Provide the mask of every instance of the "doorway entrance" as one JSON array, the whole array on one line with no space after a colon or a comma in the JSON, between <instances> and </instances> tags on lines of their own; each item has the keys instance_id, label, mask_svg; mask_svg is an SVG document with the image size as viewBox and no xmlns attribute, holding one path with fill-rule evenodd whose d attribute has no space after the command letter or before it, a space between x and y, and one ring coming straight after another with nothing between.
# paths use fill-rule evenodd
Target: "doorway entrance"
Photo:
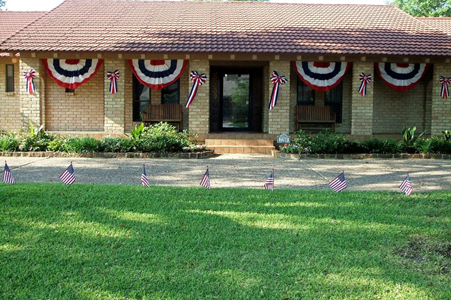
<instances>
[{"instance_id":1,"label":"doorway entrance","mask_svg":"<svg viewBox=\"0 0 451 300\"><path fill-rule=\"evenodd\" d=\"M237 131L257 132L261 131L261 123L262 81L262 68L211 67L210 126L210 132Z\"/></svg>"}]
</instances>

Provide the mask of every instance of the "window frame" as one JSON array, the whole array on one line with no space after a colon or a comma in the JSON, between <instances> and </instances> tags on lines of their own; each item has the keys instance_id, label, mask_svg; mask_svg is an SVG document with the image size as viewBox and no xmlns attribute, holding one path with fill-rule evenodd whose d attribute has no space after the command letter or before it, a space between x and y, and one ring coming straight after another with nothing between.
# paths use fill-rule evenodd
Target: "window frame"
<instances>
[{"instance_id":1,"label":"window frame","mask_svg":"<svg viewBox=\"0 0 451 300\"><path fill-rule=\"evenodd\" d=\"M161 104L180 104L180 78L173 83L172 84L161 89ZM173 94L173 93L177 93L176 96L175 95L177 101L174 101L177 103L174 103L167 101L165 96ZM170 92L171 87L173 90L174 88L174 87L176 84L176 92Z\"/></svg>"},{"instance_id":2,"label":"window frame","mask_svg":"<svg viewBox=\"0 0 451 300\"><path fill-rule=\"evenodd\" d=\"M15 84L14 75L15 71L14 64L6 64L6 74L5 78L6 84L5 89L6 93L11 93L15 92ZM8 73L12 72L12 74L11 75Z\"/></svg>"},{"instance_id":3,"label":"window frame","mask_svg":"<svg viewBox=\"0 0 451 300\"><path fill-rule=\"evenodd\" d=\"M135 76L133 76L132 107L132 118L133 122L142 122L142 111L144 111L140 108L148 104L151 104L151 89L147 86L143 85ZM148 94L148 99L141 99L141 95L142 96L144 91ZM142 89L140 93L139 89Z\"/></svg>"},{"instance_id":4,"label":"window frame","mask_svg":"<svg viewBox=\"0 0 451 300\"><path fill-rule=\"evenodd\" d=\"M336 115L336 123L342 123L343 98L343 79L336 87L332 89L325 92L324 95L324 105L326 106L330 106L331 108L331 112L335 113Z\"/></svg>"},{"instance_id":5,"label":"window frame","mask_svg":"<svg viewBox=\"0 0 451 300\"><path fill-rule=\"evenodd\" d=\"M316 98L316 94L315 90L310 87L306 84L297 76L297 89L296 102L297 106L314 106L315 104ZM304 96L310 94L310 99L303 99L303 95Z\"/></svg>"}]
</instances>

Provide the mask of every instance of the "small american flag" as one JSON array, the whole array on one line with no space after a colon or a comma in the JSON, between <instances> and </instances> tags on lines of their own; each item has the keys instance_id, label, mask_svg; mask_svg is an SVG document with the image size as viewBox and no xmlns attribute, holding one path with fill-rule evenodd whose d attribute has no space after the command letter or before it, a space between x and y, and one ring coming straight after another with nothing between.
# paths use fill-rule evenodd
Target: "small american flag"
<instances>
[{"instance_id":1,"label":"small american flag","mask_svg":"<svg viewBox=\"0 0 451 300\"><path fill-rule=\"evenodd\" d=\"M210 183L210 179L209 174L208 165L205 173L206 174L204 174L200 183L200 185L208 189L211 189Z\"/></svg>"},{"instance_id":2,"label":"small american flag","mask_svg":"<svg viewBox=\"0 0 451 300\"><path fill-rule=\"evenodd\" d=\"M410 179L409 172L407 172L407 176L406 177L403 181L399 187L399 189L405 193L406 195L410 195L412 192L411 182Z\"/></svg>"},{"instance_id":3,"label":"small american flag","mask_svg":"<svg viewBox=\"0 0 451 300\"><path fill-rule=\"evenodd\" d=\"M338 176L331 181L330 181L329 185L335 192L339 192L347 188L347 185L344 174L344 171L343 170Z\"/></svg>"},{"instance_id":4,"label":"small american flag","mask_svg":"<svg viewBox=\"0 0 451 300\"><path fill-rule=\"evenodd\" d=\"M269 176L264 185L264 188L267 189L274 190L274 170L273 168Z\"/></svg>"},{"instance_id":5,"label":"small american flag","mask_svg":"<svg viewBox=\"0 0 451 300\"><path fill-rule=\"evenodd\" d=\"M4 183L15 184L15 182L11 172L5 160L5 165L4 169L3 176L2 180Z\"/></svg>"},{"instance_id":6,"label":"small american flag","mask_svg":"<svg viewBox=\"0 0 451 300\"><path fill-rule=\"evenodd\" d=\"M144 186L149 187L149 183L146 172L145 165L144 163L143 165L143 169L141 177L141 184Z\"/></svg>"},{"instance_id":7,"label":"small american flag","mask_svg":"<svg viewBox=\"0 0 451 300\"><path fill-rule=\"evenodd\" d=\"M69 167L61 174L59 178L60 178L62 182L68 185L69 185L73 184L76 180L76 178L75 173L72 164L72 162Z\"/></svg>"}]
</instances>

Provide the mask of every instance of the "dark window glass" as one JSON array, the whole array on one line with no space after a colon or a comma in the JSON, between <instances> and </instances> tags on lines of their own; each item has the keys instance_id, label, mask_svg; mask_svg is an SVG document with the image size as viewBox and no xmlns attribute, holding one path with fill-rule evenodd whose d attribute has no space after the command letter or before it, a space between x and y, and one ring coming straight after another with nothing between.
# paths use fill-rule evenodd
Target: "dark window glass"
<instances>
[{"instance_id":1,"label":"dark window glass","mask_svg":"<svg viewBox=\"0 0 451 300\"><path fill-rule=\"evenodd\" d=\"M343 80L340 84L333 89L326 92L325 93L325 105L331 107L331 112L337 113L336 114L336 120L337 124L342 122L342 111L343 89Z\"/></svg>"},{"instance_id":2,"label":"dark window glass","mask_svg":"<svg viewBox=\"0 0 451 300\"><path fill-rule=\"evenodd\" d=\"M14 92L14 66L15 65L10 64L6 65L6 92Z\"/></svg>"},{"instance_id":3,"label":"dark window glass","mask_svg":"<svg viewBox=\"0 0 451 300\"><path fill-rule=\"evenodd\" d=\"M297 105L315 105L315 92L312 88L307 85L298 77L297 78Z\"/></svg>"},{"instance_id":4,"label":"dark window glass","mask_svg":"<svg viewBox=\"0 0 451 300\"><path fill-rule=\"evenodd\" d=\"M180 104L180 103L179 80L168 86L163 88L161 91L161 103L164 104Z\"/></svg>"},{"instance_id":5,"label":"dark window glass","mask_svg":"<svg viewBox=\"0 0 451 300\"><path fill-rule=\"evenodd\" d=\"M150 104L151 94L151 89L140 82L133 75L133 121L142 121L142 112L144 111L147 104Z\"/></svg>"}]
</instances>

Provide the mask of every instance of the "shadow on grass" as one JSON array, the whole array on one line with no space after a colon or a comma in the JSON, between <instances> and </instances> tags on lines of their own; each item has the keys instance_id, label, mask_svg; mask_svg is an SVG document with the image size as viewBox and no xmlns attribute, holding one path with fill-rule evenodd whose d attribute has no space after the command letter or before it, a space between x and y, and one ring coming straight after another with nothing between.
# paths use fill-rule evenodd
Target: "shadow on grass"
<instances>
[{"instance_id":1,"label":"shadow on grass","mask_svg":"<svg viewBox=\"0 0 451 300\"><path fill-rule=\"evenodd\" d=\"M421 299L428 298L445 299L449 292L449 267L451 259L443 250L451 243L449 192L442 192L406 197L397 193L339 193L315 191L222 189L212 190L188 188L88 185L65 186L61 184L0 185L1 223L1 299L59 298L64 299L282 299L378 298ZM407 254L413 242L419 240L430 246L417 250L414 260Z\"/></svg>"}]
</instances>

